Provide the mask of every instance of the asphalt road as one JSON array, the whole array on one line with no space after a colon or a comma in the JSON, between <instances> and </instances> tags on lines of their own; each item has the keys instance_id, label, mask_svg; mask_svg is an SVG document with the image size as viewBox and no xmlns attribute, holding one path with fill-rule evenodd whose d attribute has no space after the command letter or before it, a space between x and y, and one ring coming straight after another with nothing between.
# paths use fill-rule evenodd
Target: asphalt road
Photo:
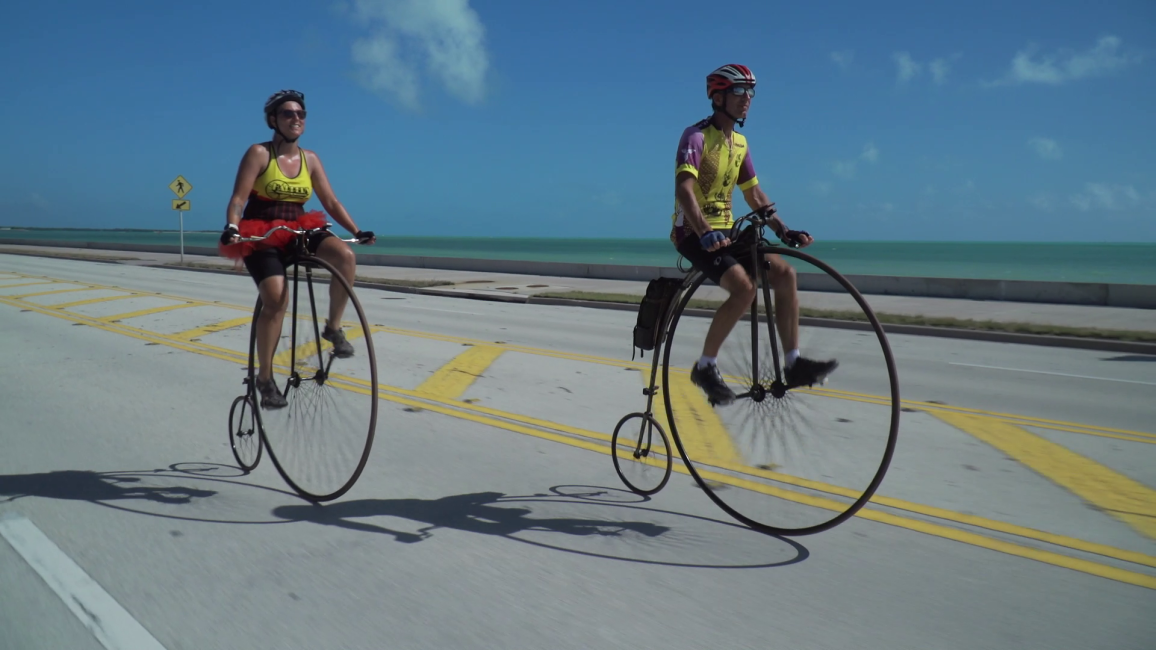
<instances>
[{"instance_id":1,"label":"asphalt road","mask_svg":"<svg viewBox=\"0 0 1156 650\"><path fill-rule=\"evenodd\" d=\"M327 505L312 505L293 494L266 460L248 476L237 470L227 442L227 408L241 386L247 326L212 327L245 317L256 294L248 277L0 255L0 564L0 649L116 647L241 648L1149 648L1156 625L1156 357L891 335L905 407L895 459L875 500L858 516L820 535L777 539L735 524L682 472L649 501L622 490L604 441L621 415L643 408L641 365L630 360L631 312L488 302L360 290L374 333L381 395L376 441L365 472L349 494ZM877 422L882 405L840 398L846 420ZM432 382L472 363L475 370L465 382ZM472 347L495 350L482 366L461 356ZM774 500L754 491L740 499Z\"/></svg>"}]
</instances>

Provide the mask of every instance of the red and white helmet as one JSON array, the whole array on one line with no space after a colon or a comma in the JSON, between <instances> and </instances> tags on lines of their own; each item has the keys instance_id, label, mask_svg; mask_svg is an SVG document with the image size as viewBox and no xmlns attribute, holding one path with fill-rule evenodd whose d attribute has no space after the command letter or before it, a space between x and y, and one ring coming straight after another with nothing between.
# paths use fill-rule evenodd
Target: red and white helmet
<instances>
[{"instance_id":1,"label":"red and white helmet","mask_svg":"<svg viewBox=\"0 0 1156 650\"><path fill-rule=\"evenodd\" d=\"M708 98L713 96L715 92L724 91L737 84L747 85L754 87L756 83L755 76L748 67L737 64L728 64L719 68L707 76L707 90Z\"/></svg>"}]
</instances>

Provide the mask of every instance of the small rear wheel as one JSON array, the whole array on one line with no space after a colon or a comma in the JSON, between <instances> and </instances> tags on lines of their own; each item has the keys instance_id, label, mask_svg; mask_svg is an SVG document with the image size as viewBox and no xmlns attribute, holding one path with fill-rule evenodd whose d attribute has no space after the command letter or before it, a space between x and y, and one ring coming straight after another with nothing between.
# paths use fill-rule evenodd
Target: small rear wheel
<instances>
[{"instance_id":1,"label":"small rear wheel","mask_svg":"<svg viewBox=\"0 0 1156 650\"><path fill-rule=\"evenodd\" d=\"M672 462L671 450L667 435L659 423L649 414L638 412L623 417L616 426L611 441L613 462L617 473L625 485L635 493L646 495L657 493L665 486L671 474Z\"/></svg>"},{"instance_id":2,"label":"small rear wheel","mask_svg":"<svg viewBox=\"0 0 1156 650\"><path fill-rule=\"evenodd\" d=\"M262 444L257 425L254 404L247 394L236 398L232 403L229 414L229 439L233 454L241 469L247 473L253 470L259 463L262 453Z\"/></svg>"}]
</instances>

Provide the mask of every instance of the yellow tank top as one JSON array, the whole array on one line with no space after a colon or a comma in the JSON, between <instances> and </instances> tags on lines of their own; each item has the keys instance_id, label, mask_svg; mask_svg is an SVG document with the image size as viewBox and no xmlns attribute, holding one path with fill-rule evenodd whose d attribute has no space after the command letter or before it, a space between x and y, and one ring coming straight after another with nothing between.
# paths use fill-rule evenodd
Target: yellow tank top
<instances>
[{"instance_id":1,"label":"yellow tank top","mask_svg":"<svg viewBox=\"0 0 1156 650\"><path fill-rule=\"evenodd\" d=\"M280 201L303 204L310 199L312 192L312 184L306 161L305 149L300 150L301 166L299 173L295 177L291 178L285 175L280 168L275 154L270 146L270 162L262 173L254 182L252 193L261 199L269 201Z\"/></svg>"}]
</instances>

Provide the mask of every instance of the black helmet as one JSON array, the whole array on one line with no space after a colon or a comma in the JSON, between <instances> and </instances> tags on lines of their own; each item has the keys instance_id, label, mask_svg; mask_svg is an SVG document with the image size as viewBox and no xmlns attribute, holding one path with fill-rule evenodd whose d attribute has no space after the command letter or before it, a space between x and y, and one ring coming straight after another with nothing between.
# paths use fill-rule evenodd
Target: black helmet
<instances>
[{"instance_id":1,"label":"black helmet","mask_svg":"<svg viewBox=\"0 0 1156 650\"><path fill-rule=\"evenodd\" d=\"M303 110L305 109L305 101L304 94L295 90L280 90L269 97L265 104L264 109L265 117L267 126L274 129L287 141L291 142L296 140L290 140L281 134L273 117L278 108L283 104L290 101L294 101L300 104Z\"/></svg>"}]
</instances>

